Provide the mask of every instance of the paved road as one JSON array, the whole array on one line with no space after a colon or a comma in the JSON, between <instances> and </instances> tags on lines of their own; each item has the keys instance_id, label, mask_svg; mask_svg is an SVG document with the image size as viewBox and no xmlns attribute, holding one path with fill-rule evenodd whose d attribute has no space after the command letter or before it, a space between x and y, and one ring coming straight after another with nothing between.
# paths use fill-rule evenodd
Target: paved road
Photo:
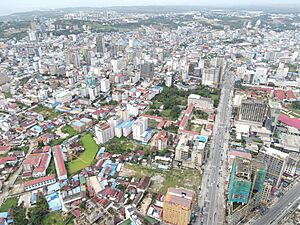
<instances>
[{"instance_id":1,"label":"paved road","mask_svg":"<svg viewBox=\"0 0 300 225\"><path fill-rule=\"evenodd\" d=\"M200 224L210 225L215 224L224 224L224 218L225 214L224 209L224 187L225 173L223 168L225 168L226 153L226 149L228 142L228 129L230 124L231 110L231 97L233 92L234 80L234 75L227 69L224 75L224 81L222 87L221 97L217 115L213 132L213 136L209 156L208 161L205 166L204 173L202 181L201 190L199 196L199 206L203 211L201 220Z\"/></svg>"},{"instance_id":2,"label":"paved road","mask_svg":"<svg viewBox=\"0 0 300 225\"><path fill-rule=\"evenodd\" d=\"M282 215L288 210L289 210L289 206L298 200L299 202L300 190L300 183L297 183L286 193L278 200L278 202L273 205L267 212L267 213L257 220L253 225L268 225L274 223L276 219Z\"/></svg>"}]
</instances>

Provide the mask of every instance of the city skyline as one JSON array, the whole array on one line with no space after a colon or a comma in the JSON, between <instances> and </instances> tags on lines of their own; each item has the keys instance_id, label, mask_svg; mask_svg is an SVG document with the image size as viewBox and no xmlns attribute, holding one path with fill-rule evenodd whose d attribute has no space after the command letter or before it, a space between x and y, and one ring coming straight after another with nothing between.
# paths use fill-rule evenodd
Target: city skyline
<instances>
[{"instance_id":1,"label":"city skyline","mask_svg":"<svg viewBox=\"0 0 300 225\"><path fill-rule=\"evenodd\" d=\"M165 1L153 0L142 0L136 1L130 0L126 1L116 0L109 1L109 3L96 0L89 0L84 2L77 0L73 1L69 0L65 1L60 1L56 0L50 1L29 0L25 2L26 1L14 0L10 0L12 1L1 3L0 15L7 15L15 13L37 10L56 9L60 8L77 7L105 7L128 6L157 6L155 5L164 6L172 5L199 6L222 7L242 6L240 7L273 6L290 6L290 4L299 4L298 0L290 0L283 2L280 0L266 0L262 1L256 0L251 1L249 0L244 0L240 1L232 0L227 1L223 0L216 0L212 1L204 0L169 0Z\"/></svg>"}]
</instances>

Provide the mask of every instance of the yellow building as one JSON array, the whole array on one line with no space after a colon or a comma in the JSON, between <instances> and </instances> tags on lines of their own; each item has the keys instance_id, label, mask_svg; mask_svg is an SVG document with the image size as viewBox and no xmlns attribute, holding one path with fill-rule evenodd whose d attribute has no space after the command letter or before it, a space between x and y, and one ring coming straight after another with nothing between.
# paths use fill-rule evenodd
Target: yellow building
<instances>
[{"instance_id":1,"label":"yellow building","mask_svg":"<svg viewBox=\"0 0 300 225\"><path fill-rule=\"evenodd\" d=\"M194 191L188 190L181 188L169 188L164 200L163 211L163 222L174 225L185 225L189 224L191 216L192 209L196 201L196 195Z\"/></svg>"}]
</instances>

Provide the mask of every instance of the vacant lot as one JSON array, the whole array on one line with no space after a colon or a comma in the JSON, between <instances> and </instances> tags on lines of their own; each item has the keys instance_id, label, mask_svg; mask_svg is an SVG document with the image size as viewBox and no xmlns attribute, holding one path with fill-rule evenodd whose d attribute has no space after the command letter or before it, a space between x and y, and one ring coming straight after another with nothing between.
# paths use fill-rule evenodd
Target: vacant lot
<instances>
[{"instance_id":1,"label":"vacant lot","mask_svg":"<svg viewBox=\"0 0 300 225\"><path fill-rule=\"evenodd\" d=\"M174 169L166 171L157 169L154 169L135 164L125 164L125 170L128 174L129 177L133 175L137 177L150 176L152 181L151 187L150 188L153 192L157 192L164 195L169 187L181 187L191 189L197 191L198 187L201 183L201 176L199 170L187 169ZM125 176L127 174L121 174Z\"/></svg>"},{"instance_id":2,"label":"vacant lot","mask_svg":"<svg viewBox=\"0 0 300 225\"><path fill-rule=\"evenodd\" d=\"M59 113L52 109L41 106L38 106L31 110L33 110L33 111L38 113L42 115L43 115L44 119L47 120L52 120L58 116L59 114Z\"/></svg>"},{"instance_id":3,"label":"vacant lot","mask_svg":"<svg viewBox=\"0 0 300 225\"><path fill-rule=\"evenodd\" d=\"M71 138L71 136L75 136L78 132L72 127L69 125L65 125L65 126L61 128L61 131L66 134L68 134Z\"/></svg>"},{"instance_id":4,"label":"vacant lot","mask_svg":"<svg viewBox=\"0 0 300 225\"><path fill-rule=\"evenodd\" d=\"M91 165L92 162L99 148L95 141L94 140L91 134L86 134L80 139L84 148L85 149L83 153L81 153L78 159L72 161L67 163L68 172L71 174L75 173L80 170L90 165Z\"/></svg>"}]
</instances>

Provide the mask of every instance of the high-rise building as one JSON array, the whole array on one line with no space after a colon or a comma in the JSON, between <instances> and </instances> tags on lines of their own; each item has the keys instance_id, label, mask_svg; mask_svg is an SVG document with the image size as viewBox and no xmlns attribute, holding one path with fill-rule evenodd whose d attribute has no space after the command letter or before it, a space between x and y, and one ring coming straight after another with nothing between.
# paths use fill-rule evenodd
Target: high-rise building
<instances>
[{"instance_id":1,"label":"high-rise building","mask_svg":"<svg viewBox=\"0 0 300 225\"><path fill-rule=\"evenodd\" d=\"M260 161L256 159L252 159L251 162L252 177L253 189L256 192L262 192L264 188L264 184L266 179L267 168L267 164L264 162Z\"/></svg>"},{"instance_id":2,"label":"high-rise building","mask_svg":"<svg viewBox=\"0 0 300 225\"><path fill-rule=\"evenodd\" d=\"M29 40L33 42L39 41L38 40L38 36L36 31L30 31L28 32L29 38Z\"/></svg>"},{"instance_id":3,"label":"high-rise building","mask_svg":"<svg viewBox=\"0 0 300 225\"><path fill-rule=\"evenodd\" d=\"M105 121L100 121L95 127L95 133L96 141L98 144L102 144L105 143L111 139L115 136L114 131L114 127L112 125Z\"/></svg>"},{"instance_id":4,"label":"high-rise building","mask_svg":"<svg viewBox=\"0 0 300 225\"><path fill-rule=\"evenodd\" d=\"M277 124L278 120L278 118L281 112L281 108L282 108L280 103L271 101L269 101L269 105L270 111L269 111L272 124L273 129Z\"/></svg>"},{"instance_id":5,"label":"high-rise building","mask_svg":"<svg viewBox=\"0 0 300 225\"><path fill-rule=\"evenodd\" d=\"M254 99L243 99L241 105L239 113L239 120L252 122L257 123L263 123L266 117L268 110L268 104L264 101L262 101Z\"/></svg>"},{"instance_id":6,"label":"high-rise building","mask_svg":"<svg viewBox=\"0 0 300 225\"><path fill-rule=\"evenodd\" d=\"M192 213L192 209L196 201L196 195L194 191L189 190L181 188L168 188L168 190L164 200L163 209L163 222L169 224L184 225L188 225L190 222L191 215Z\"/></svg>"},{"instance_id":7,"label":"high-rise building","mask_svg":"<svg viewBox=\"0 0 300 225\"><path fill-rule=\"evenodd\" d=\"M154 75L154 63L152 62L143 62L145 63L141 64L141 77L146 78L144 77L148 78L152 78Z\"/></svg>"},{"instance_id":8,"label":"high-rise building","mask_svg":"<svg viewBox=\"0 0 300 225\"><path fill-rule=\"evenodd\" d=\"M106 93L109 92L110 88L110 83L109 79L105 78L102 78L104 79L101 79L100 83L101 91L102 92Z\"/></svg>"},{"instance_id":9,"label":"high-rise building","mask_svg":"<svg viewBox=\"0 0 300 225\"><path fill-rule=\"evenodd\" d=\"M67 67L74 66L75 68L79 68L81 66L80 55L79 53L75 52L67 52L65 55L65 64Z\"/></svg>"},{"instance_id":10,"label":"high-rise building","mask_svg":"<svg viewBox=\"0 0 300 225\"><path fill-rule=\"evenodd\" d=\"M260 203L261 203L266 205L268 202L272 188L272 185L270 183L266 182L265 181L263 188L263 189L259 196Z\"/></svg>"},{"instance_id":11,"label":"high-rise building","mask_svg":"<svg viewBox=\"0 0 300 225\"><path fill-rule=\"evenodd\" d=\"M202 85L211 86L218 86L220 82L221 78L221 68L219 67L213 67L209 68L204 68L202 74Z\"/></svg>"},{"instance_id":12,"label":"high-rise building","mask_svg":"<svg viewBox=\"0 0 300 225\"><path fill-rule=\"evenodd\" d=\"M167 87L171 87L173 83L173 75L172 74L168 74L167 76L166 74L165 80L165 84Z\"/></svg>"},{"instance_id":13,"label":"high-rise building","mask_svg":"<svg viewBox=\"0 0 300 225\"><path fill-rule=\"evenodd\" d=\"M289 154L280 151L272 148L267 148L265 147L259 151L258 156L257 158L261 161L265 162L267 165L267 174L266 178L271 180L273 182L273 186L279 186L284 172L285 172L286 167L288 162Z\"/></svg>"},{"instance_id":14,"label":"high-rise building","mask_svg":"<svg viewBox=\"0 0 300 225\"><path fill-rule=\"evenodd\" d=\"M102 36L97 36L96 39L96 50L98 53L102 53L102 55L105 51L105 46L104 37Z\"/></svg>"},{"instance_id":15,"label":"high-rise building","mask_svg":"<svg viewBox=\"0 0 300 225\"><path fill-rule=\"evenodd\" d=\"M144 117L140 117L134 122L133 127L133 139L138 140L140 141L142 136L145 132L148 127L148 118Z\"/></svg>"}]
</instances>

